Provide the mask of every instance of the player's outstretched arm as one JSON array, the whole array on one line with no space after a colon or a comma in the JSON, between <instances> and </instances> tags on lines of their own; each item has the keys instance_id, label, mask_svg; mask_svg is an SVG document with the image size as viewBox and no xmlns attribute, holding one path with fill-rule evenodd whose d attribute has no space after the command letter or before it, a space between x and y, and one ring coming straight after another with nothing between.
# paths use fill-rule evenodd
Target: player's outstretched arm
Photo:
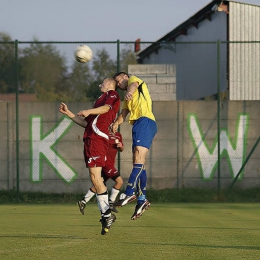
<instances>
[{"instance_id":1,"label":"player's outstretched arm","mask_svg":"<svg viewBox=\"0 0 260 260\"><path fill-rule=\"evenodd\" d=\"M61 102L61 103L59 107L59 112L61 112L61 113L66 115L73 121L77 124L83 127L86 127L87 123L85 120L85 118L80 116L76 116L73 112L70 111L65 103Z\"/></svg>"},{"instance_id":2,"label":"player's outstretched arm","mask_svg":"<svg viewBox=\"0 0 260 260\"><path fill-rule=\"evenodd\" d=\"M82 116L86 117L90 115L97 115L107 113L109 111L110 107L109 105L105 104L105 105L95 108L88 109L86 110L82 110L77 113L78 116Z\"/></svg>"}]
</instances>

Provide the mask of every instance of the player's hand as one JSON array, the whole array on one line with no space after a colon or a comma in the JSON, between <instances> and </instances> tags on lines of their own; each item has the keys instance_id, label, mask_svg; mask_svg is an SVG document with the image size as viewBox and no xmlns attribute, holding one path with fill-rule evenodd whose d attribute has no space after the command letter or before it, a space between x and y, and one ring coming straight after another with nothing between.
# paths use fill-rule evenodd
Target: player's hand
<instances>
[{"instance_id":1,"label":"player's hand","mask_svg":"<svg viewBox=\"0 0 260 260\"><path fill-rule=\"evenodd\" d=\"M128 101L132 100L133 96L131 92L128 91L125 96L125 100Z\"/></svg>"},{"instance_id":2,"label":"player's hand","mask_svg":"<svg viewBox=\"0 0 260 260\"><path fill-rule=\"evenodd\" d=\"M61 102L59 106L59 112L64 113L62 114L67 114L69 110L68 109L67 105L65 103Z\"/></svg>"},{"instance_id":3,"label":"player's hand","mask_svg":"<svg viewBox=\"0 0 260 260\"><path fill-rule=\"evenodd\" d=\"M117 121L113 123L112 128L112 132L115 133L117 132L118 128L118 122Z\"/></svg>"},{"instance_id":4,"label":"player's hand","mask_svg":"<svg viewBox=\"0 0 260 260\"><path fill-rule=\"evenodd\" d=\"M121 142L118 142L117 144L117 148L121 148L123 146Z\"/></svg>"},{"instance_id":5,"label":"player's hand","mask_svg":"<svg viewBox=\"0 0 260 260\"><path fill-rule=\"evenodd\" d=\"M89 114L90 116L90 114L89 110L82 110L77 113L78 116L87 117Z\"/></svg>"}]
</instances>

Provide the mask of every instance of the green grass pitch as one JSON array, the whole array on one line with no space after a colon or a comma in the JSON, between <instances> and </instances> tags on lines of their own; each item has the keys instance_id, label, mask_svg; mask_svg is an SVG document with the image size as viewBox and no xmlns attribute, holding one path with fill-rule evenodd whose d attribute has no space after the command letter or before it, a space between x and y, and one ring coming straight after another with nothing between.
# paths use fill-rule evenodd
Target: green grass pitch
<instances>
[{"instance_id":1,"label":"green grass pitch","mask_svg":"<svg viewBox=\"0 0 260 260\"><path fill-rule=\"evenodd\" d=\"M200 260L223 259L260 259L260 210L259 204L210 203L154 203L139 219L134 221L130 219L134 209L134 202L119 209L116 221L111 228L110 232L104 236L100 235L101 227L99 220L99 212L95 203L87 204L84 217L81 215L76 204L61 204L24 204L0 205L0 259L6 260L13 259L43 259L62 260L91 259L95 260L108 259L122 259L126 260L139 259L196 259Z\"/></svg>"}]
</instances>

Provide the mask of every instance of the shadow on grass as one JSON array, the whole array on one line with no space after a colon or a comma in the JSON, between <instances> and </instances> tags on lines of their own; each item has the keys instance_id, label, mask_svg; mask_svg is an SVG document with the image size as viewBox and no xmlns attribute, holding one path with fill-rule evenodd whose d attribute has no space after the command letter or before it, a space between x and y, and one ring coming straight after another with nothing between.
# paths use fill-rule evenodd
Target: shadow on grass
<instances>
[{"instance_id":1,"label":"shadow on grass","mask_svg":"<svg viewBox=\"0 0 260 260\"><path fill-rule=\"evenodd\" d=\"M74 236L59 235L41 234L29 235L31 234L0 234L0 238L29 238L27 239L36 238L43 239L41 238L56 239L78 239L86 239L86 238Z\"/></svg>"},{"instance_id":2,"label":"shadow on grass","mask_svg":"<svg viewBox=\"0 0 260 260\"><path fill-rule=\"evenodd\" d=\"M249 250L260 250L260 246L233 246L229 245L231 246L226 245L228 246L220 245L211 245L195 244L174 244L175 246L188 247L204 248L223 249L232 249Z\"/></svg>"}]
</instances>

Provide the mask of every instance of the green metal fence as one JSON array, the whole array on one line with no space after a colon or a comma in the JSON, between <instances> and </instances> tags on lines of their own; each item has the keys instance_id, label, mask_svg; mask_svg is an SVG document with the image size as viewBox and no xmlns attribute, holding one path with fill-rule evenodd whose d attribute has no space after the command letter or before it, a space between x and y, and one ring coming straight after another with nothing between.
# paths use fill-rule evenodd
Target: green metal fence
<instances>
[{"instance_id":1,"label":"green metal fence","mask_svg":"<svg viewBox=\"0 0 260 260\"><path fill-rule=\"evenodd\" d=\"M150 150L146 165L148 176L148 189L179 188L208 188L220 191L235 186L242 189L260 186L259 116L260 106L257 91L245 100L242 94L235 100L230 100L230 91L248 91L255 91L255 83L260 88L259 78L255 69L260 65L252 52L259 54L259 42L242 42L236 43L226 42L166 43L140 42L138 46L133 42L20 42L16 40L12 42L0 42L0 62L1 68L0 91L1 121L0 140L2 151L0 157L1 165L0 190L17 190L17 194L22 191L34 191L66 193L85 192L91 184L83 162L82 149L82 129L58 113L58 103L64 100L74 112L91 107L99 92L97 87L103 78L111 76L117 71L124 70L144 78L148 84L153 100L154 111L158 125L158 133ZM131 170L131 126L125 122L120 128L126 148L119 158L117 166L126 182ZM88 44L95 55L90 62L85 64L78 63L74 57L74 51L79 44ZM243 60L240 50L232 48L237 43L252 56ZM14 99L5 100L7 93L13 93ZM140 47L139 53L134 51L136 47ZM248 72L252 80L248 81ZM251 51L247 50L250 43ZM234 57L235 49L238 53ZM148 47L152 49L147 53Z\"/></svg>"}]
</instances>

